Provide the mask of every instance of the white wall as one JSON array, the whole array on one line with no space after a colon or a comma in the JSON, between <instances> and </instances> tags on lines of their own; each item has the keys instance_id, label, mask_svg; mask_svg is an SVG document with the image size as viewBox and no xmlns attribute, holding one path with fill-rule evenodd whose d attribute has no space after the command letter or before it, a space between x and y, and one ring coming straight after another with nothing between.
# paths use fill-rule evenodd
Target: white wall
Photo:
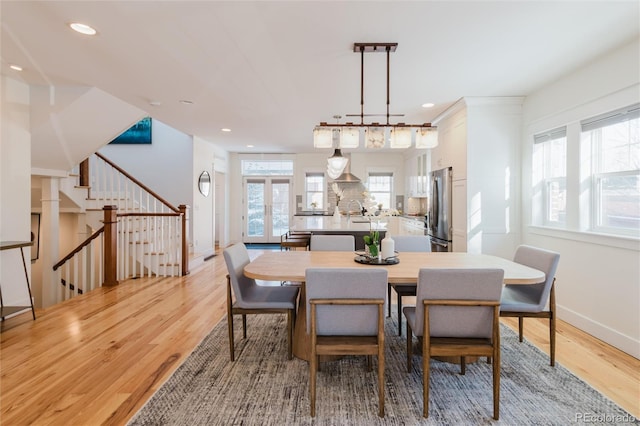
<instances>
[{"instance_id":1,"label":"white wall","mask_svg":"<svg viewBox=\"0 0 640 426\"><path fill-rule=\"evenodd\" d=\"M144 145L126 145L116 144L103 146L99 152L118 165L161 197L176 207L182 204L192 207L194 194L193 169L193 138L155 119L152 122L152 144ZM189 241L193 240L193 225L189 223Z\"/></svg>"},{"instance_id":2,"label":"white wall","mask_svg":"<svg viewBox=\"0 0 640 426\"><path fill-rule=\"evenodd\" d=\"M30 126L29 87L22 83L2 76L0 82L1 105L0 110L1 137L0 142L0 241L30 241L30 199L31 143ZM21 256L18 249L0 251L0 282L4 304L8 306L15 305L30 305ZM27 268L30 275L30 248L24 250Z\"/></svg>"},{"instance_id":3,"label":"white wall","mask_svg":"<svg viewBox=\"0 0 640 426\"><path fill-rule=\"evenodd\" d=\"M226 173L227 152L200 138L193 137L193 174L192 178L193 186L193 204L191 210L191 216L193 232L193 252L208 255L214 253L215 241L221 237L215 235L215 214L216 204L215 181L216 171ZM200 193L197 185L200 174L205 171L209 173L211 180L210 194L206 197ZM223 224L220 228L224 230L227 227ZM222 214L223 219L229 216ZM222 242L226 241L223 235Z\"/></svg>"},{"instance_id":4,"label":"white wall","mask_svg":"<svg viewBox=\"0 0 640 426\"><path fill-rule=\"evenodd\" d=\"M561 254L557 277L557 301L560 318L638 358L640 354L640 247L638 240L600 236L581 231L576 227L563 231L531 226L532 197L531 180L531 158L533 135L538 132L564 125L577 126L582 119L635 103L640 101L640 40L634 41L529 96L523 106L524 118L522 148L522 192L523 242L557 251ZM578 161L579 156L571 156L568 161ZM578 199L568 194L568 199Z\"/></svg>"}]
</instances>

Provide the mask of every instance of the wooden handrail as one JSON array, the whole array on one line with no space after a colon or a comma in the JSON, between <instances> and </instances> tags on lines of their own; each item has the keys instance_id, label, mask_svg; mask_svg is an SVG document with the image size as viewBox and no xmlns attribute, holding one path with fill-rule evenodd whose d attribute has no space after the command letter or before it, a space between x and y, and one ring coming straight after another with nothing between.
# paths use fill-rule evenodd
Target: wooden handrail
<instances>
[{"instance_id":1,"label":"wooden handrail","mask_svg":"<svg viewBox=\"0 0 640 426\"><path fill-rule=\"evenodd\" d=\"M93 240L99 236L100 234L104 232L104 226L89 237L76 248L61 260L52 267L54 271L64 264L67 260L71 259L73 256L79 252Z\"/></svg>"},{"instance_id":2,"label":"wooden handrail","mask_svg":"<svg viewBox=\"0 0 640 426\"><path fill-rule=\"evenodd\" d=\"M150 216L154 217L161 216L167 217L168 216L174 217L183 215L180 212L176 213L168 213L170 212L164 213L138 213L132 212L130 213L119 213L118 212L117 217L123 217L136 216L140 217L145 216Z\"/></svg>"},{"instance_id":3,"label":"wooden handrail","mask_svg":"<svg viewBox=\"0 0 640 426\"><path fill-rule=\"evenodd\" d=\"M100 158L119 172L135 183L142 188L151 195L170 209L177 213L181 213L178 208L173 206L167 201L161 197L149 188L120 167L101 154L97 152L94 154Z\"/></svg>"}]
</instances>

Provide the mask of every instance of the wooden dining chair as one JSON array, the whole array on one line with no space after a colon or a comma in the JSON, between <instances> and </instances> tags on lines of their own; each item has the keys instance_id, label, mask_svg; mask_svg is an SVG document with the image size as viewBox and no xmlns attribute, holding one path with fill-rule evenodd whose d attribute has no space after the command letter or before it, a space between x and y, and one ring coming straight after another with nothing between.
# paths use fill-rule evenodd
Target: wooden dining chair
<instances>
[{"instance_id":1,"label":"wooden dining chair","mask_svg":"<svg viewBox=\"0 0 640 426\"><path fill-rule=\"evenodd\" d=\"M428 418L430 363L430 356L460 357L461 374L465 374L466 369L465 356L491 357L493 373L493 418L498 421L499 415L500 373L500 341L499 316L500 298L504 275L503 269L420 269L417 287L416 306L404 307L403 312L407 321L407 370L411 373L412 361L413 335L422 339L423 371L423 416Z\"/></svg>"},{"instance_id":2,"label":"wooden dining chair","mask_svg":"<svg viewBox=\"0 0 640 426\"><path fill-rule=\"evenodd\" d=\"M292 359L293 329L296 313L296 302L300 288L293 286L259 286L254 279L249 278L244 275L244 267L251 262L246 247L243 243L237 243L225 249L223 253L228 271L227 280L227 319L231 361L235 361L234 350L234 334L233 315L242 315L243 333L243 338L246 338L246 314L287 314L288 359ZM236 300L232 302L232 290Z\"/></svg>"},{"instance_id":3,"label":"wooden dining chair","mask_svg":"<svg viewBox=\"0 0 640 426\"><path fill-rule=\"evenodd\" d=\"M307 331L311 337L310 380L310 394L311 416L315 417L316 393L316 378L318 367L318 357L325 355L366 355L369 368L371 356L377 356L378 366L379 417L384 417L384 307L388 275L386 270L382 268L363 269L359 268L308 268L306 272L306 283Z\"/></svg>"},{"instance_id":4,"label":"wooden dining chair","mask_svg":"<svg viewBox=\"0 0 640 426\"><path fill-rule=\"evenodd\" d=\"M396 236L392 237L394 241L395 249L397 251L401 254L403 252L431 252L431 246L430 237L418 235L405 235L401 236ZM388 283L388 317L391 317L391 288L395 290L397 298L398 331L398 335L402 336L402 297L407 296L407 297L416 295L416 285L412 284L396 284Z\"/></svg>"},{"instance_id":5,"label":"wooden dining chair","mask_svg":"<svg viewBox=\"0 0 640 426\"><path fill-rule=\"evenodd\" d=\"M560 257L559 253L526 245L521 245L516 250L513 261L541 271L545 273L546 277L544 281L538 284L528 285L505 285L502 292L500 312L500 317L518 317L519 341L523 342L523 321L525 317L549 318L550 352L550 365L555 366L556 303L555 296L555 276Z\"/></svg>"},{"instance_id":6,"label":"wooden dining chair","mask_svg":"<svg viewBox=\"0 0 640 426\"><path fill-rule=\"evenodd\" d=\"M312 235L310 241L310 251L355 251L355 237L352 235Z\"/></svg>"}]
</instances>

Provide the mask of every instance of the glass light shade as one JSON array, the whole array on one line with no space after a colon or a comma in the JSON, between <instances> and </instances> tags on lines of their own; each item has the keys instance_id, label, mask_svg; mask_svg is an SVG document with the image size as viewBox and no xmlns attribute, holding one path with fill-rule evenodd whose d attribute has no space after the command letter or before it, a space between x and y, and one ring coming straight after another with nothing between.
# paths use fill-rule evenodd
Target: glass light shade
<instances>
[{"instance_id":1,"label":"glass light shade","mask_svg":"<svg viewBox=\"0 0 640 426\"><path fill-rule=\"evenodd\" d=\"M338 171L342 173L347 164L348 160L347 158L342 156L340 149L335 149L333 155L327 159L328 167L334 171Z\"/></svg>"},{"instance_id":2,"label":"glass light shade","mask_svg":"<svg viewBox=\"0 0 640 426\"><path fill-rule=\"evenodd\" d=\"M330 127L326 127L316 126L314 129L313 134L314 148L329 148L333 147L333 129Z\"/></svg>"},{"instance_id":3,"label":"glass light shade","mask_svg":"<svg viewBox=\"0 0 640 426\"><path fill-rule=\"evenodd\" d=\"M385 128L378 126L371 126L366 128L365 135L365 144L366 148L383 148L385 144Z\"/></svg>"},{"instance_id":4,"label":"glass light shade","mask_svg":"<svg viewBox=\"0 0 640 426\"><path fill-rule=\"evenodd\" d=\"M327 174L330 178L335 180L336 179L342 174L342 172L337 170L332 169L330 166L327 166Z\"/></svg>"},{"instance_id":5,"label":"glass light shade","mask_svg":"<svg viewBox=\"0 0 640 426\"><path fill-rule=\"evenodd\" d=\"M437 128L433 127L423 127L418 129L416 136L416 148L434 148L438 146L438 133Z\"/></svg>"},{"instance_id":6,"label":"glass light shade","mask_svg":"<svg viewBox=\"0 0 640 426\"><path fill-rule=\"evenodd\" d=\"M360 136L360 129L357 127L342 127L340 131L340 148L358 148L359 144Z\"/></svg>"},{"instance_id":7,"label":"glass light shade","mask_svg":"<svg viewBox=\"0 0 640 426\"><path fill-rule=\"evenodd\" d=\"M410 127L395 127L391 129L390 148L410 148L411 144L412 131Z\"/></svg>"}]
</instances>

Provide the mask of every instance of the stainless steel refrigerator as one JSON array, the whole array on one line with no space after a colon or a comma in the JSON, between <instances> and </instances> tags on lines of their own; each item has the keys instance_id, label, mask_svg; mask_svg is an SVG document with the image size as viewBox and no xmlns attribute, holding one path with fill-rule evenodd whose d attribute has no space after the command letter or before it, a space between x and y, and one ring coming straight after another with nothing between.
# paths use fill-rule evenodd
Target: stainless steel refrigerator
<instances>
[{"instance_id":1,"label":"stainless steel refrigerator","mask_svg":"<svg viewBox=\"0 0 640 426\"><path fill-rule=\"evenodd\" d=\"M449 167L444 169L433 171L429 174L430 190L429 202L426 220L426 233L431 239L431 243L432 251L445 252L452 251L452 168Z\"/></svg>"}]
</instances>

